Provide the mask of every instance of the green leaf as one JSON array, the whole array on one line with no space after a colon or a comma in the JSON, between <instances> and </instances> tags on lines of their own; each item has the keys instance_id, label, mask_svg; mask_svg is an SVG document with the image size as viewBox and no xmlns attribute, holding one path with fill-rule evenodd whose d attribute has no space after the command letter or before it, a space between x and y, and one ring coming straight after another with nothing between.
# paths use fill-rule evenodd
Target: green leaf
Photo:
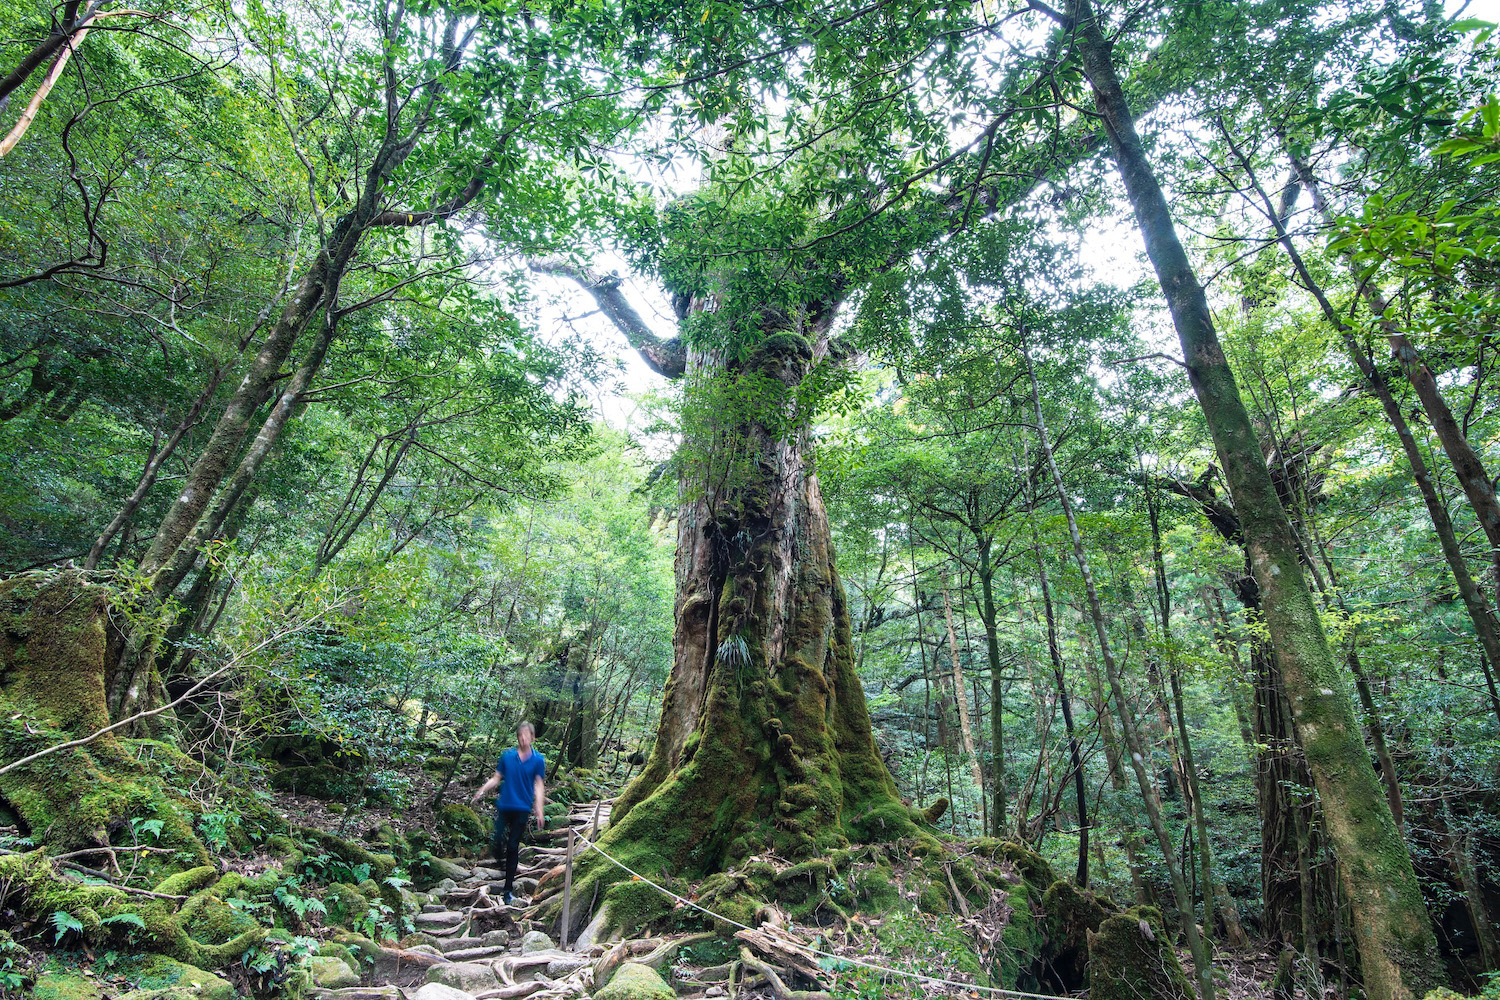
<instances>
[{"instance_id":1,"label":"green leaf","mask_svg":"<svg viewBox=\"0 0 1500 1000\"><path fill-rule=\"evenodd\" d=\"M59 943L67 933L72 932L80 934L84 931L83 923L71 914L60 910L51 914L49 921L55 929L54 944Z\"/></svg>"}]
</instances>

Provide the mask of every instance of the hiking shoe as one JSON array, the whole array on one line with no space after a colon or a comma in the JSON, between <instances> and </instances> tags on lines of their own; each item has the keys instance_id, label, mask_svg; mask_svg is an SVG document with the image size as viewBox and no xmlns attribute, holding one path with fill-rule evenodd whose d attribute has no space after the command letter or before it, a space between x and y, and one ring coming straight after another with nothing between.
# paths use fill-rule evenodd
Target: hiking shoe
<instances>
[{"instance_id":1,"label":"hiking shoe","mask_svg":"<svg viewBox=\"0 0 1500 1000\"><path fill-rule=\"evenodd\" d=\"M509 889L503 892L503 902L507 905L511 905L514 901L514 895Z\"/></svg>"}]
</instances>

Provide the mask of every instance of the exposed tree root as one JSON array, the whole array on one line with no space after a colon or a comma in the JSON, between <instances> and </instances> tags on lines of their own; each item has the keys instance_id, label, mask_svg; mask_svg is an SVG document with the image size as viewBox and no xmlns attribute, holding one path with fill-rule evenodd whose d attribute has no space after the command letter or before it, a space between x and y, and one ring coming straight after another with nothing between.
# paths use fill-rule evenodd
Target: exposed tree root
<instances>
[{"instance_id":1,"label":"exposed tree root","mask_svg":"<svg viewBox=\"0 0 1500 1000\"><path fill-rule=\"evenodd\" d=\"M775 995L782 1000L834 1000L833 994L820 990L807 991L790 989L772 966L756 957L748 947L742 946L740 950L741 961L745 966L758 972L769 982Z\"/></svg>"}]
</instances>

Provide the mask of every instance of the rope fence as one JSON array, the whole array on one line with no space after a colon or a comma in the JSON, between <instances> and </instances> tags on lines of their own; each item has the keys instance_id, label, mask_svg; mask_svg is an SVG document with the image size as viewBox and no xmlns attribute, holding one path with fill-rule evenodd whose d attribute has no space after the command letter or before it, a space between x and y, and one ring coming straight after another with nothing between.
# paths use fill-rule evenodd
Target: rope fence
<instances>
[{"instance_id":1,"label":"rope fence","mask_svg":"<svg viewBox=\"0 0 1500 1000\"><path fill-rule=\"evenodd\" d=\"M810 945L801 945L813 954L886 975L910 979L927 984L949 987L1017 1000L1074 1000L1066 996L1030 992L966 983L890 967L822 950ZM725 924L754 933L757 929L712 911L689 899L682 897L631 868L612 856L588 837L578 834L578 840L635 879L647 884L663 895Z\"/></svg>"}]
</instances>

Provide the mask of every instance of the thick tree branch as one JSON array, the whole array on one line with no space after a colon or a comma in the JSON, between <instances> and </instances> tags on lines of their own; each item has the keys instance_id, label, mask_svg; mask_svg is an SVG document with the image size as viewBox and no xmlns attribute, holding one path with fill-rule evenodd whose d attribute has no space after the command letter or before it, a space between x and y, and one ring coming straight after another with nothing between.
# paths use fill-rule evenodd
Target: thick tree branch
<instances>
[{"instance_id":1,"label":"thick tree branch","mask_svg":"<svg viewBox=\"0 0 1500 1000\"><path fill-rule=\"evenodd\" d=\"M652 370L669 379L681 378L686 368L686 349L680 338L662 339L653 332L625 298L620 288L621 280L616 274L601 274L589 268L579 266L560 258L550 257L531 261L529 266L533 272L571 279L592 295L603 314L609 318Z\"/></svg>"}]
</instances>

